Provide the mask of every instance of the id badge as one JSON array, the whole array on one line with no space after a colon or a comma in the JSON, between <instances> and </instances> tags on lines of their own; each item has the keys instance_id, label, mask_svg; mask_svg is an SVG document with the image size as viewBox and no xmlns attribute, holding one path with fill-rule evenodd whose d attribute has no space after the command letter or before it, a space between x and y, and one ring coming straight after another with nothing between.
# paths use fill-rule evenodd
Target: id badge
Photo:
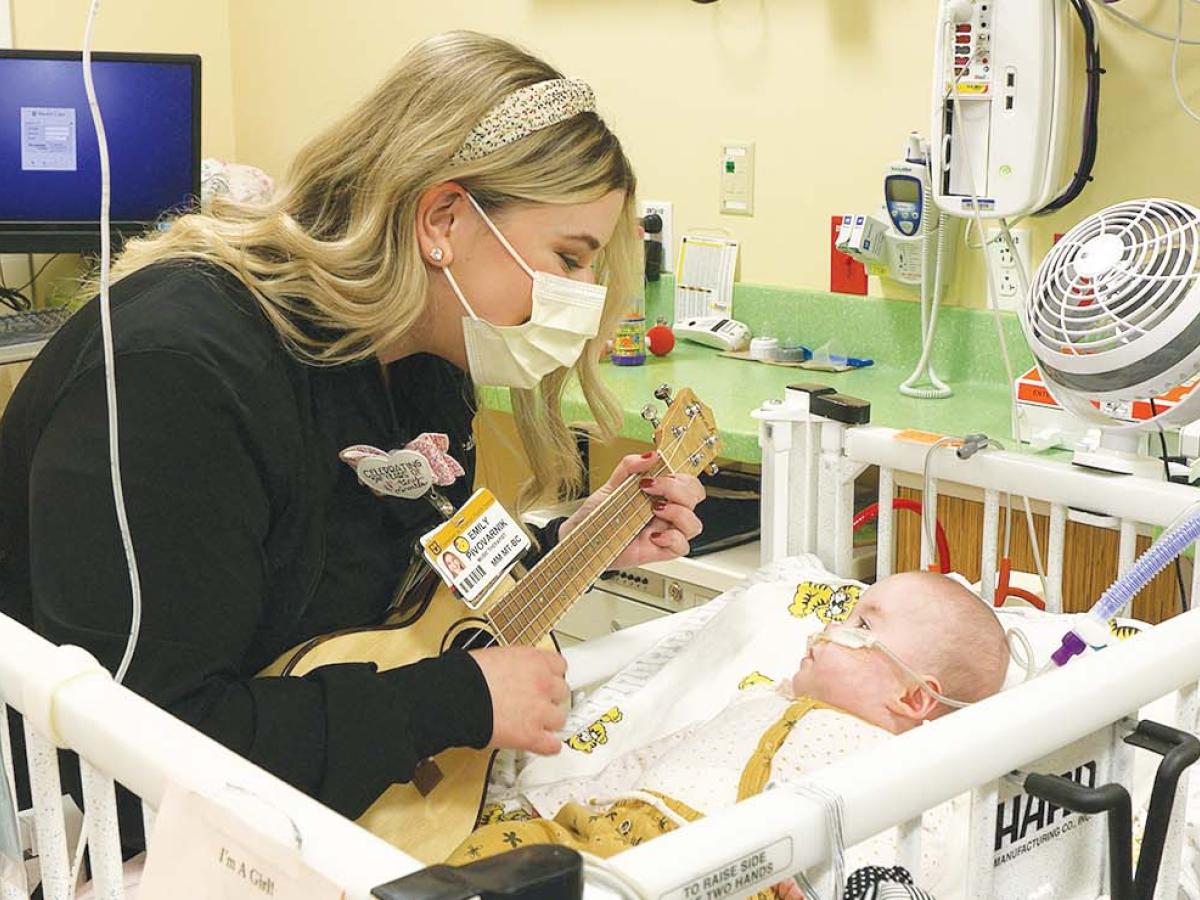
<instances>
[{"instance_id":1,"label":"id badge","mask_svg":"<svg viewBox=\"0 0 1200 900\"><path fill-rule=\"evenodd\" d=\"M426 560L448 585L452 586L471 609L478 608L488 588L515 564L531 545L530 539L492 494L485 488L475 492L461 509L454 513L448 521L422 536L420 541Z\"/></svg>"}]
</instances>

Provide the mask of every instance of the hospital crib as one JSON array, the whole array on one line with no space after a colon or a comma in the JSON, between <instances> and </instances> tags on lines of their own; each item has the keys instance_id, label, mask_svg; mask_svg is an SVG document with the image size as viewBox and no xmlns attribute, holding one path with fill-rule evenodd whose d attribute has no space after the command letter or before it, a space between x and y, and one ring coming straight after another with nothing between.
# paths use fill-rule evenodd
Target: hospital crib
<instances>
[{"instance_id":1,"label":"hospital crib","mask_svg":"<svg viewBox=\"0 0 1200 900\"><path fill-rule=\"evenodd\" d=\"M608 865L641 896L677 900L744 896L793 871L818 869L832 858L835 843L854 844L888 828L899 827L901 864L917 868L923 813L968 791L973 799L966 894L972 900L1005 895L992 869L996 803L1009 774L1088 741L1109 745L1113 778L1123 777L1129 754L1118 748L1129 717L1158 699L1173 695L1171 723L1194 732L1200 671L1200 615L1190 611L1099 653L1077 659L1061 670L892 739L816 773L804 793L781 787L611 858ZM0 697L25 714L35 808L23 825L26 847L36 854L46 898L66 897L70 856L53 746L71 747L83 756L91 867L98 897L123 897L113 798L114 778L143 799L150 820L172 784L210 798L256 797L255 804L234 804L246 816L265 807L278 812L295 827L260 839L288 844L306 865L345 887L348 898L368 898L372 887L418 868L418 864L120 687L78 650L53 647L24 628L0 616ZM763 557L767 564L801 553L815 553L831 572L851 573L853 482L869 466L879 467L878 575L892 571L895 521L890 509L898 477L923 473L928 447L899 439L891 429L846 423L813 413L808 392L792 390L759 410L763 459ZM994 583L1001 497L1009 492L1049 506L1047 601L1052 611L1061 600L1065 525L1077 509L1111 520L1120 535L1120 565L1132 562L1139 528L1166 526L1200 497L1194 489L1133 478L1112 478L1014 453L990 450L965 461L938 451L930 461L935 483L980 491L984 503L983 587ZM580 684L610 674L660 637L669 624L661 619L580 646L572 662L571 674ZM1183 802L1176 802L1154 897L1176 897L1183 856ZM1081 876L1087 897L1110 893L1109 872L1099 855L1095 871ZM588 883L586 898L621 896L616 889ZM728 873L765 872L731 890ZM833 806L839 809L841 829L830 827ZM1188 795L1185 775L1175 793L1180 801ZM4 761L11 777L11 756L5 743Z\"/></svg>"},{"instance_id":2,"label":"hospital crib","mask_svg":"<svg viewBox=\"0 0 1200 900\"><path fill-rule=\"evenodd\" d=\"M936 806L970 791L972 808L965 894L971 900L1001 896L1032 896L997 883L993 862L997 803L1012 773L1087 745L1105 747L1111 761L1107 780L1128 782L1132 755L1122 740L1136 723L1130 718L1148 704L1167 698L1169 723L1184 732L1195 732L1200 671L1200 615L1189 610L1124 643L1073 661L1062 670L1021 685L828 767L811 779L818 795L841 801L842 840L847 847L891 827L898 827L901 865L919 872L921 816ZM893 572L896 524L893 506L899 479L920 480L929 464L932 509L939 488L980 495L983 505L982 594L989 597L998 573L997 545L1004 498L1028 498L1049 511L1046 575L1047 613L1060 612L1067 522L1075 518L1112 527L1119 533L1119 566L1122 571L1134 562L1138 533L1168 525L1200 500L1200 493L1186 486L1088 471L1038 457L990 449L963 461L953 452L930 451L932 444L891 429L861 424L863 407L849 402L840 422L837 402L814 403L811 391L799 386L758 409L763 465L762 557L765 564L803 553L815 554L829 571L850 577L853 571L854 482L870 467L879 467L877 576ZM821 865L832 857L828 803L781 788L744 801L733 808L615 857L612 862L654 896L705 896L702 885L720 882L720 874L767 851L797 870ZM1187 772L1178 784L1153 897L1175 897L1180 889ZM1096 854L1094 871L1083 872L1069 896L1109 896L1113 887L1104 854ZM921 563L930 564L936 550L922 537ZM1200 567L1196 567L1188 596L1200 589Z\"/></svg>"}]
</instances>

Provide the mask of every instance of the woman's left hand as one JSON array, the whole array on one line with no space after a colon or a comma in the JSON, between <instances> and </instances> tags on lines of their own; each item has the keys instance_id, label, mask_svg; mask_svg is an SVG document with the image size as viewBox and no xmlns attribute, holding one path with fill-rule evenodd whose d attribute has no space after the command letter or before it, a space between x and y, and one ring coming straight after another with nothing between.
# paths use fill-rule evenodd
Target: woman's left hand
<instances>
[{"instance_id":1,"label":"woman's left hand","mask_svg":"<svg viewBox=\"0 0 1200 900\"><path fill-rule=\"evenodd\" d=\"M689 549L689 541L701 533L703 526L693 509L705 498L705 489L696 477L682 474L669 474L653 478L642 478L640 488L653 502L654 518L629 544L611 565L615 568L637 566L645 563L663 561L686 555ZM584 518L631 476L646 472L658 462L658 453L640 454L623 457L606 484L590 495L578 510L560 526L559 535L560 540L573 530Z\"/></svg>"}]
</instances>

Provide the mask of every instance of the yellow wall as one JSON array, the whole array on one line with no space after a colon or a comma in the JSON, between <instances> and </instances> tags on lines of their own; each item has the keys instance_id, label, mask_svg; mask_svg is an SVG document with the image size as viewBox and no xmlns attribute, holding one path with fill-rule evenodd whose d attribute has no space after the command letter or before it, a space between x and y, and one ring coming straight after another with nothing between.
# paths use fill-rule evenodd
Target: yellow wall
<instances>
[{"instance_id":1,"label":"yellow wall","mask_svg":"<svg viewBox=\"0 0 1200 900\"><path fill-rule=\"evenodd\" d=\"M432 5L392 0L363 0L336 11L324 0L239 0L230 5L238 144L241 157L280 175L293 151L377 81L414 41L435 30L466 26L512 37L595 87L604 113L624 140L639 172L643 196L675 202L676 228L723 226L744 240L741 279L752 282L824 287L828 277L828 223L830 214L878 205L883 164L899 156L905 135L915 128L927 133L935 0L723 0L706 6L679 0L445 0ZM1063 231L1084 215L1119 199L1154 194L1200 202L1200 125L1179 112L1168 80L1170 47L1101 16L1104 57L1102 140L1094 185L1065 213L1032 223L1035 259L1045 252L1055 231ZM757 141L756 215L749 219L717 214L719 142L724 138ZM978 253L962 261L953 300L981 306L986 297ZM1128 0L1119 6L1169 31L1175 4L1169 0ZM1200 51L1184 51L1181 69L1185 94L1200 106ZM1200 10L1192 9L1190 31L1200 36ZM897 285L883 285L888 294L905 295Z\"/></svg>"},{"instance_id":2,"label":"yellow wall","mask_svg":"<svg viewBox=\"0 0 1200 900\"><path fill-rule=\"evenodd\" d=\"M793 286L827 286L829 215L878 205L883 164L898 156L910 129L927 130L935 0L725 0L708 5L674 0L364 0L339 5L318 0L109 0L102 7L97 47L194 51L205 55L205 152L259 165L278 178L297 148L370 88L414 42L438 29L468 27L509 36L595 86L603 112L624 140L640 175L643 196L675 201L677 233L689 227L724 227L743 239L742 280ZM1105 68L1101 145L1095 183L1064 213L1033 224L1035 258L1044 254L1052 235L1105 204L1129 197L1157 194L1200 202L1200 126L1177 109L1168 76L1170 47L1101 16ZM86 0L14 0L16 45L74 47L80 40ZM722 138L757 142L756 215L751 219L717 214L718 152ZM1174 0L1125 0L1119 7L1168 31L1174 27ZM952 299L981 306L984 295L978 258L963 258ZM1200 50L1183 51L1184 93L1200 107ZM1191 32L1200 36L1200 11L1190 5ZM885 293L905 296L904 289L888 284Z\"/></svg>"}]
</instances>

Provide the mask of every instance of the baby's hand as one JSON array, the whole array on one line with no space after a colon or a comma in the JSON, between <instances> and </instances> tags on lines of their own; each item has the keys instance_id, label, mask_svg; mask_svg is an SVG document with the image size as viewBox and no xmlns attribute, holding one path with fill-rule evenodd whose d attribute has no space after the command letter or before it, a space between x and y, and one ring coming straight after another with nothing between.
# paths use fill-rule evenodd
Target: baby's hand
<instances>
[{"instance_id":1,"label":"baby's hand","mask_svg":"<svg viewBox=\"0 0 1200 900\"><path fill-rule=\"evenodd\" d=\"M805 896L794 879L789 879L773 886L773 890L776 896L780 900L805 900Z\"/></svg>"}]
</instances>

